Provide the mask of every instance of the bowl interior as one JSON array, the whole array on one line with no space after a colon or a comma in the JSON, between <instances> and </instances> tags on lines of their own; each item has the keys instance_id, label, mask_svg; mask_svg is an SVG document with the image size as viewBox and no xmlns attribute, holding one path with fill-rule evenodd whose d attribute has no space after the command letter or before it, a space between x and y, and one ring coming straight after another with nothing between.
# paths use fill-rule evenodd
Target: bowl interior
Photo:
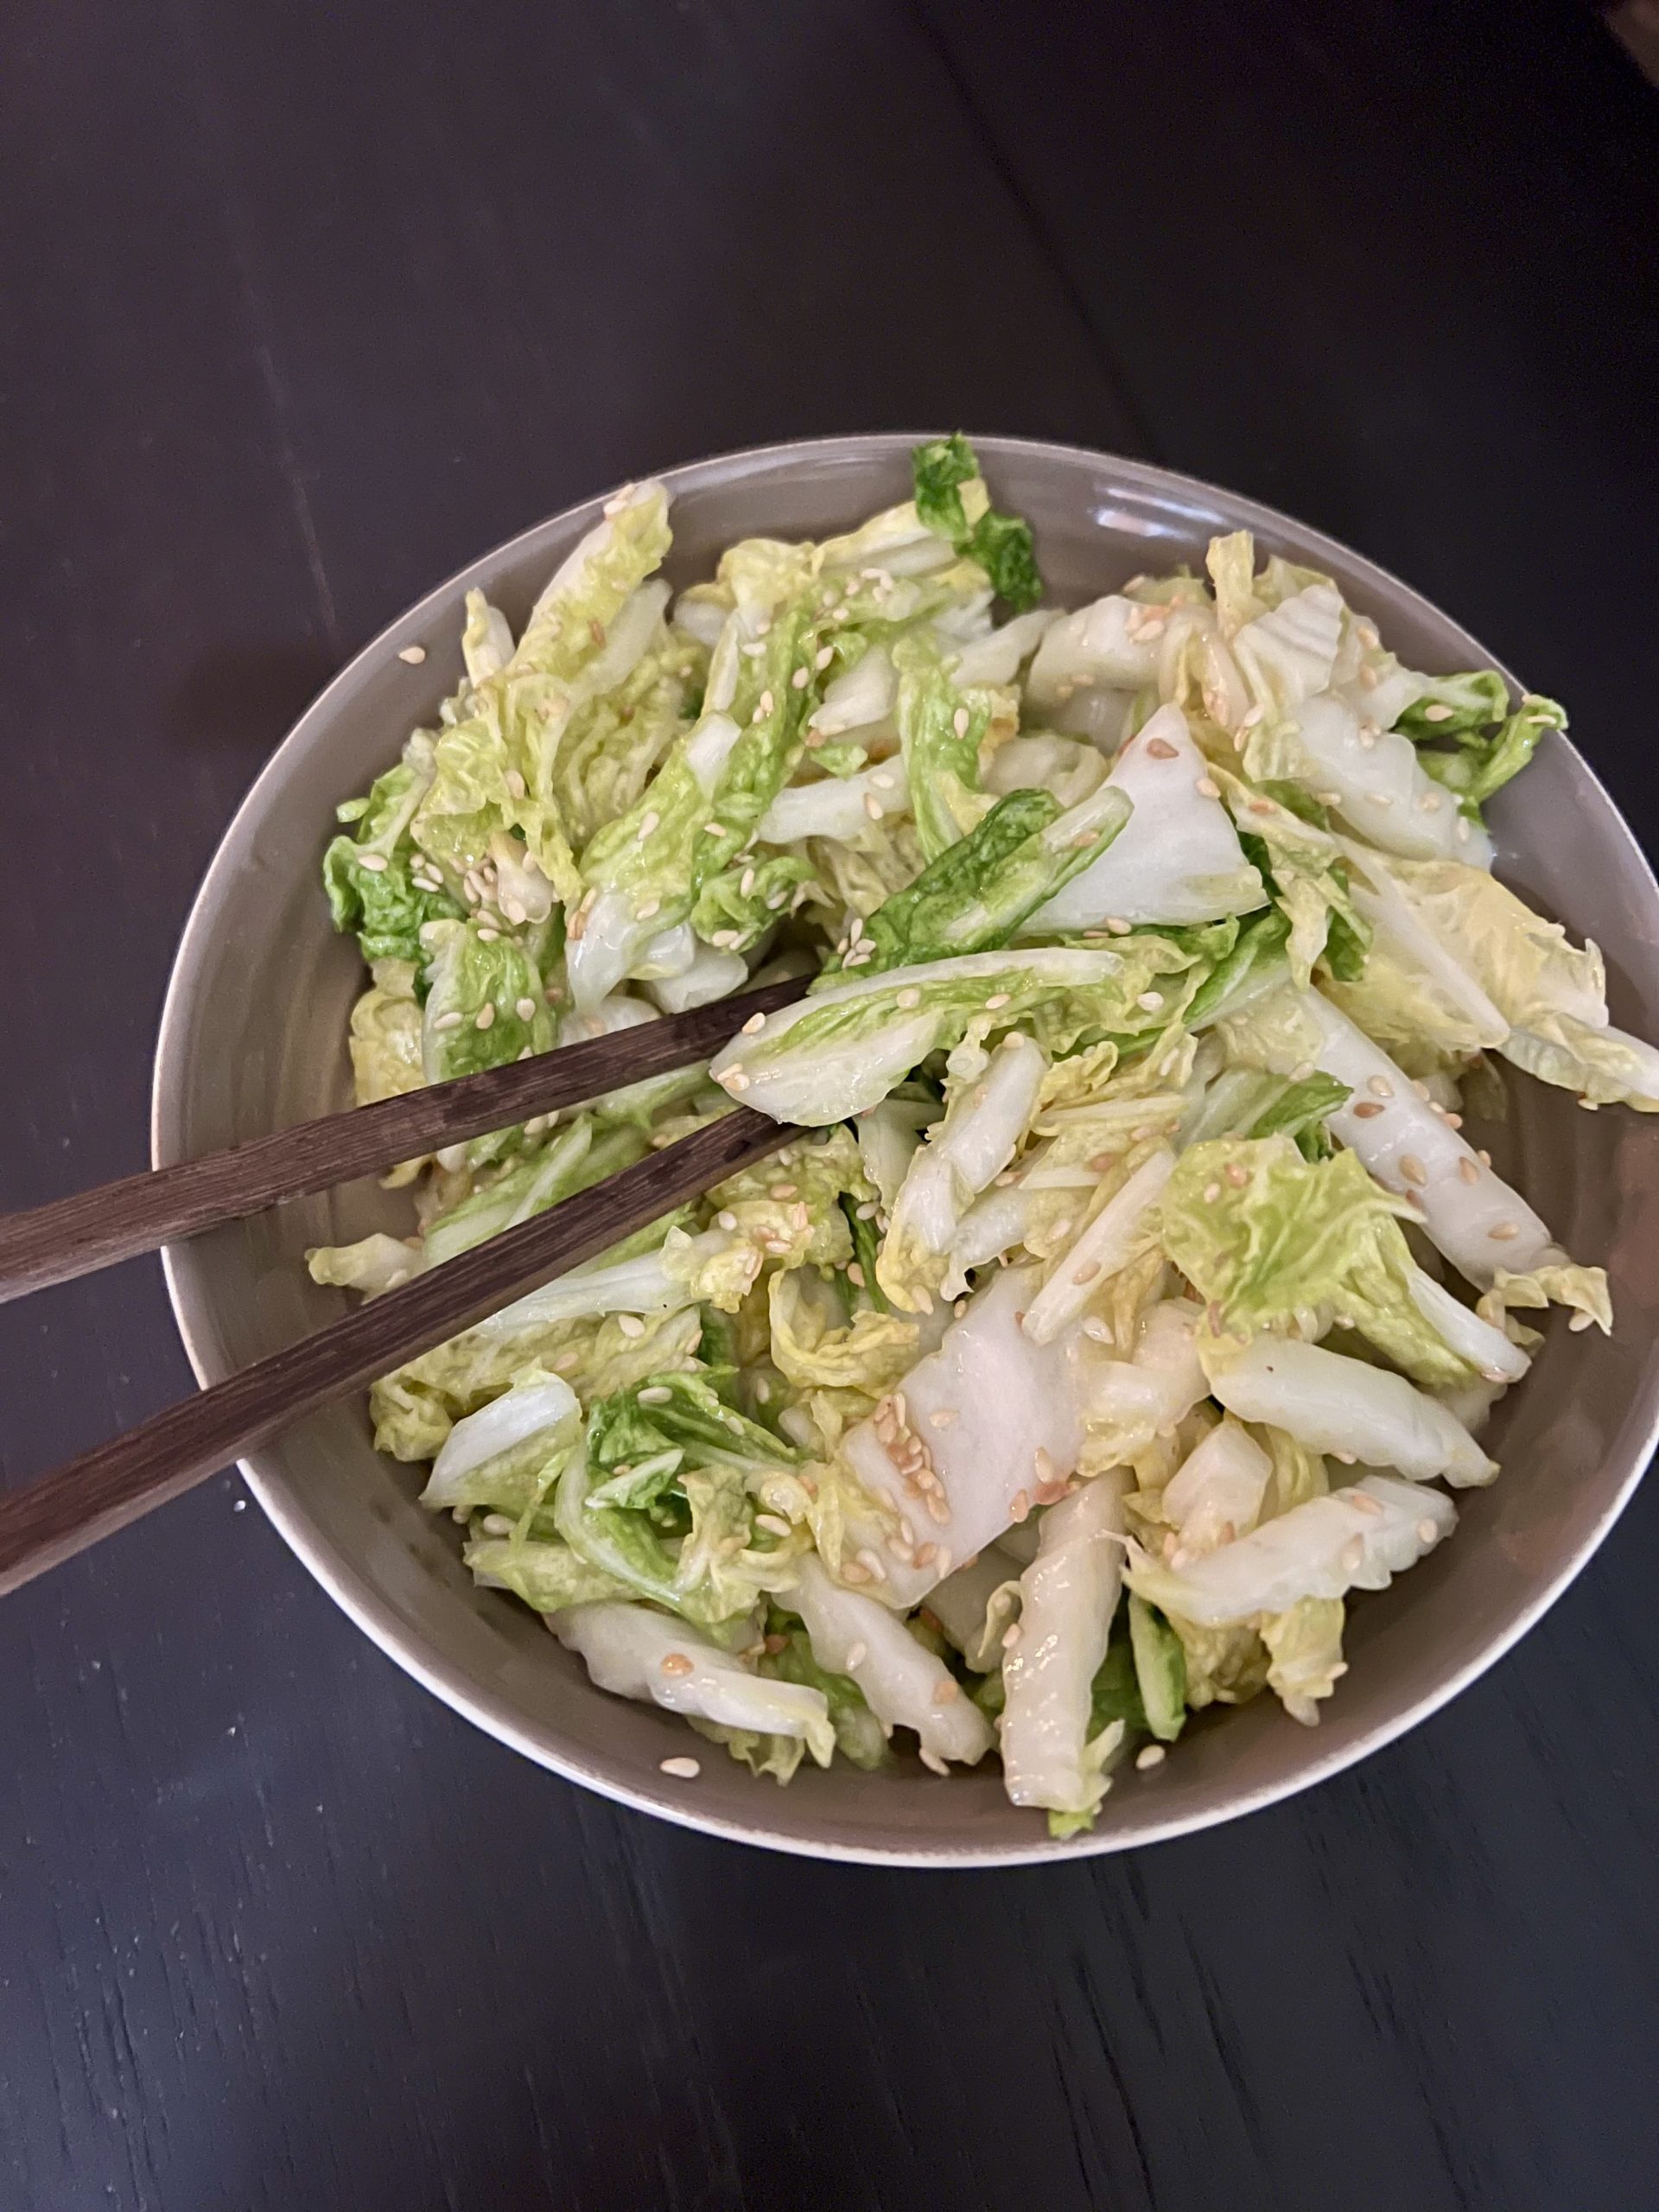
<instances>
[{"instance_id":1,"label":"bowl interior","mask_svg":"<svg viewBox=\"0 0 1659 2212\"><path fill-rule=\"evenodd\" d=\"M317 1416L247 1464L253 1490L300 1557L368 1633L410 1673L506 1743L607 1795L711 1831L810 1853L928 1864L1005 1862L1129 1845L1231 1817L1332 1773L1420 1719L1509 1646L1588 1557L1646 1463L1659 1408L1659 1124L1620 1109L1588 1114L1565 1096L1517 1078L1504 1122L1484 1137L1577 1256L1608 1267L1618 1320L1611 1340L1554 1325L1531 1376L1499 1410L1491 1435L1505 1472L1491 1491L1464 1494L1457 1541L1351 1616L1348 1674L1316 1732L1298 1728L1269 1700L1204 1719L1154 1777L1127 1776L1109 1798L1092 1839L1052 1847L1037 1817L1011 1808L994 1770L937 1780L912 1763L885 1774L804 1770L783 1791L708 1749L696 1783L670 1782L658 1764L687 1745L680 1723L601 1694L516 1600L476 1589L460 1561L457 1532L416 1505L416 1474L375 1454L360 1404ZM363 979L354 945L332 935L316 871L336 804L361 791L458 683L462 596L475 584L519 622L552 568L596 516L597 502L556 518L484 557L409 612L343 672L307 713L254 786L212 864L185 936L164 1018L156 1073L154 1139L157 1163L185 1158L349 1103L346 1021ZM1071 449L985 438L977 446L1001 504L1032 518L1050 593L1074 605L1146 570L1200 563L1210 535L1248 526L1261 547L1326 570L1405 661L1435 672L1491 664L1475 640L1395 579L1333 543L1250 502L1158 470ZM1494 808L1502 874L1538 907L1604 947L1615 1020L1659 1034L1659 893L1628 830L1577 753L1554 734ZM407 1201L368 1184L293 1205L173 1249L168 1268L176 1313L199 1376L211 1382L334 1317L345 1294L313 1287L301 1263L305 1247L409 1224ZM836 439L725 457L672 472L675 582L708 574L722 547L743 535L823 536L908 493L907 437ZM412 642L428 649L416 669L396 657Z\"/></svg>"}]
</instances>

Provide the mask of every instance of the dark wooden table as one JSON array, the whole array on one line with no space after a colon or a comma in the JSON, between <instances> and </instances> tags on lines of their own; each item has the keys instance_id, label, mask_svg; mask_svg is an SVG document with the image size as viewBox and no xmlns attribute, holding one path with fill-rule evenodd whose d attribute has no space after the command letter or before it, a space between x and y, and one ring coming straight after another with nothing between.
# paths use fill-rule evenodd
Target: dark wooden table
<instances>
[{"instance_id":1,"label":"dark wooden table","mask_svg":"<svg viewBox=\"0 0 1659 2212\"><path fill-rule=\"evenodd\" d=\"M148 1060L169 955L197 879L243 788L323 677L404 603L480 548L610 481L702 452L804 431L963 423L1114 447L1228 481L1330 529L1411 578L1574 712L1579 740L1638 825L1652 832L1659 702L1659 104L1591 14L1571 7L1150 0L1065 10L1032 0L473 0L465 7L17 0L0 17L0 970L5 980L0 1205L26 1204L143 1162ZM10 2212L423 2212L426 2207L1113 2212L1639 2212L1657 2202L1659 1496L1639 1497L1596 1564L1524 1648L1439 1719L1346 1779L1236 1828L1127 1859L954 1879L795 1864L662 1829L562 1784L469 1729L392 1668L332 1608L226 1477L0 1609L0 2202ZM0 1454L17 1483L188 1387L156 1265L148 1262L0 1312Z\"/></svg>"}]
</instances>

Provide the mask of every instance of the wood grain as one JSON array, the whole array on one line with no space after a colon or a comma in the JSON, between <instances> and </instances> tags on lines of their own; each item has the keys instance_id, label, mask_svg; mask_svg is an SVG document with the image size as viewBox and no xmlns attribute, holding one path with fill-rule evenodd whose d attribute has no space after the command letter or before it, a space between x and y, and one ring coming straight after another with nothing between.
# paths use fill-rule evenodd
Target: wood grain
<instances>
[{"instance_id":1,"label":"wood grain","mask_svg":"<svg viewBox=\"0 0 1659 2212\"><path fill-rule=\"evenodd\" d=\"M678 1141L406 1283L358 1306L352 1313L73 1460L16 1496L0 1498L0 1597L110 1535L328 1404L469 1327L510 1300L567 1271L789 1141L798 1131L740 1107Z\"/></svg>"},{"instance_id":2,"label":"wood grain","mask_svg":"<svg viewBox=\"0 0 1659 2212\"><path fill-rule=\"evenodd\" d=\"M0 1303L65 1281L295 1197L315 1192L657 1075L708 1059L750 1018L791 1003L801 995L799 982L774 983L734 999L316 1120L193 1160L126 1179L0 1218Z\"/></svg>"},{"instance_id":3,"label":"wood grain","mask_svg":"<svg viewBox=\"0 0 1659 2212\"><path fill-rule=\"evenodd\" d=\"M775 435L950 422L1099 444L1212 474L1335 531L1422 587L1574 712L1574 734L1643 836L1659 828L1654 746L1637 703L1659 696L1658 102L1586 8L1497 0L1187 0L1179 8L731 0L414 10L358 0L309 10L19 0L0 14L0 642L5 658L0 1192L18 1206L142 1166L153 1027L189 896L245 786L331 669L436 579L517 528L645 468ZM496 2204L572 2212L1637 2212L1654 2199L1659 1826L1659 1489L1648 1484L1575 1587L1499 1669L1408 1738L1306 1799L1129 1859L961 1878L806 1865L684 1835L570 1789L468 1726L382 1657L223 1478L0 1605L0 2202L15 2212L432 2212ZM11 1486L189 1389L156 1264L143 1260L0 1310L0 1472Z\"/></svg>"}]
</instances>

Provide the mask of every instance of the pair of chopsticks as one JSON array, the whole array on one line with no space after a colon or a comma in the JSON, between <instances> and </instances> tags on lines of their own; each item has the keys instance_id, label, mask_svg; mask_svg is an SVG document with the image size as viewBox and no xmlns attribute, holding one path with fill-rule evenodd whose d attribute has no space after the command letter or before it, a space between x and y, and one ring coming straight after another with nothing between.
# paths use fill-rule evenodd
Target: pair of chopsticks
<instances>
[{"instance_id":1,"label":"pair of chopsticks","mask_svg":"<svg viewBox=\"0 0 1659 2212\"><path fill-rule=\"evenodd\" d=\"M741 1107L690 1135L446 1262L71 1461L0 1504L0 1595L10 1591L257 1449L304 1417L447 1339L791 1141L798 1131ZM747 1020L793 1002L804 987L797 978L679 1015L309 1122L209 1155L0 1218L0 1303L346 1180L710 1058Z\"/></svg>"}]
</instances>

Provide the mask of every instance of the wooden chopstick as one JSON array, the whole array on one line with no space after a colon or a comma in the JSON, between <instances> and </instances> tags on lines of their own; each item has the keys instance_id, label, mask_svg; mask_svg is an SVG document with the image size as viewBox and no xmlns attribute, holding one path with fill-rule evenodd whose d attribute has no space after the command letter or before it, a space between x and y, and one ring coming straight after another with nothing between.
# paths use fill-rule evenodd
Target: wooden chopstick
<instances>
[{"instance_id":1,"label":"wooden chopstick","mask_svg":"<svg viewBox=\"0 0 1659 2212\"><path fill-rule=\"evenodd\" d=\"M126 1179L0 1218L0 1304L297 1196L304 1195L711 1057L748 1019L791 1003L802 995L805 979L793 979L664 1019L304 1123L189 1161Z\"/></svg>"},{"instance_id":2,"label":"wooden chopstick","mask_svg":"<svg viewBox=\"0 0 1659 2212\"><path fill-rule=\"evenodd\" d=\"M512 1299L578 1264L802 1133L740 1107L691 1135L355 1310L60 1468L29 1489L0 1501L0 1595L9 1592L188 1489L310 1414L480 1321Z\"/></svg>"}]
</instances>

